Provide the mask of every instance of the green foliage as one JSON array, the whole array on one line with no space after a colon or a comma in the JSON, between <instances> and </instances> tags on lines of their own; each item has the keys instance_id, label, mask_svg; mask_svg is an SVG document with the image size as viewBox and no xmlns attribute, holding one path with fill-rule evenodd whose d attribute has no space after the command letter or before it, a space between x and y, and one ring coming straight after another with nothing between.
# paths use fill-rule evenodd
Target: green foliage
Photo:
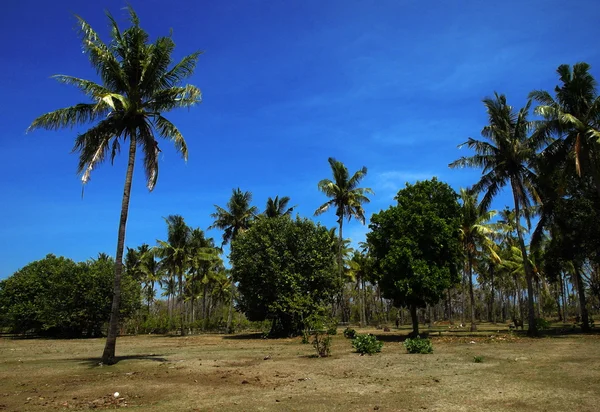
<instances>
[{"instance_id":1,"label":"green foliage","mask_svg":"<svg viewBox=\"0 0 600 412\"><path fill-rule=\"evenodd\" d=\"M290 336L299 335L311 315L320 313L322 305L330 299L335 290L335 275L333 270L334 254L328 244L329 235L327 229L307 219L299 219L294 220L284 216L267 219L258 219L253 226L233 241L231 256L233 278L237 281L240 294L238 305L250 320L272 319L271 336ZM326 324L318 329L327 330Z\"/></svg>"},{"instance_id":2,"label":"green foliage","mask_svg":"<svg viewBox=\"0 0 600 412\"><path fill-rule=\"evenodd\" d=\"M428 354L433 353L433 348L432 344L430 340L426 338L421 338L418 336L414 338L409 338L405 340L403 344L406 349L408 353Z\"/></svg>"},{"instance_id":3,"label":"green foliage","mask_svg":"<svg viewBox=\"0 0 600 412\"><path fill-rule=\"evenodd\" d=\"M77 263L69 259L48 255L44 259L30 263L0 283L0 312L4 313L2 323L15 333L32 333L66 337L99 336L105 322L109 321L112 298L112 291L114 275L114 260L105 256L83 263ZM138 283L128 276L123 276L121 287L121 318L128 317L136 311L141 301L141 291Z\"/></svg>"},{"instance_id":4,"label":"green foliage","mask_svg":"<svg viewBox=\"0 0 600 412\"><path fill-rule=\"evenodd\" d=\"M354 339L356 337L356 333L357 334L355 329L348 327L344 330L344 332L343 333L346 338L350 339Z\"/></svg>"},{"instance_id":5,"label":"green foliage","mask_svg":"<svg viewBox=\"0 0 600 412\"><path fill-rule=\"evenodd\" d=\"M545 330L550 329L551 325L550 322L543 318L536 318L536 326L537 330Z\"/></svg>"},{"instance_id":6,"label":"green foliage","mask_svg":"<svg viewBox=\"0 0 600 412\"><path fill-rule=\"evenodd\" d=\"M381 277L380 286L385 297L394 301L395 306L411 306L422 307L428 304L435 305L448 289L459 281L458 269L461 257L459 242L459 230L460 208L455 191L448 185L435 179L419 182L413 185L409 184L396 195L397 205L373 215L370 226L371 232L366 235L376 261L375 270Z\"/></svg>"},{"instance_id":7,"label":"green foliage","mask_svg":"<svg viewBox=\"0 0 600 412\"><path fill-rule=\"evenodd\" d=\"M483 363L483 359L484 360L482 356L474 356L473 360L475 364L476 363Z\"/></svg>"},{"instance_id":8,"label":"green foliage","mask_svg":"<svg viewBox=\"0 0 600 412\"><path fill-rule=\"evenodd\" d=\"M371 355L377 353L381 352L383 346L383 342L377 340L376 336L369 334L357 334L352 341L352 345L358 353Z\"/></svg>"},{"instance_id":9,"label":"green foliage","mask_svg":"<svg viewBox=\"0 0 600 412\"><path fill-rule=\"evenodd\" d=\"M332 339L329 334L316 331L313 334L313 339L312 344L315 349L317 353L317 357L326 357L330 356L331 352L331 341Z\"/></svg>"}]
</instances>

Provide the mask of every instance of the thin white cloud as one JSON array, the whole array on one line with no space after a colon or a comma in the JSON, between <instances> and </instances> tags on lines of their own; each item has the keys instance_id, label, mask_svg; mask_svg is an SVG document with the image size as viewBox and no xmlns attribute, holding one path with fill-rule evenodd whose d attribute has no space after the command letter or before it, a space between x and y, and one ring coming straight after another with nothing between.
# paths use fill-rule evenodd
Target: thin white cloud
<instances>
[{"instance_id":1,"label":"thin white cloud","mask_svg":"<svg viewBox=\"0 0 600 412\"><path fill-rule=\"evenodd\" d=\"M375 177L375 189L379 197L383 200L387 200L394 197L396 195L397 191L404 187L406 183L413 183L417 181L425 180L433 178L435 176L439 177L439 173L430 172L410 171L395 170L378 173Z\"/></svg>"}]
</instances>

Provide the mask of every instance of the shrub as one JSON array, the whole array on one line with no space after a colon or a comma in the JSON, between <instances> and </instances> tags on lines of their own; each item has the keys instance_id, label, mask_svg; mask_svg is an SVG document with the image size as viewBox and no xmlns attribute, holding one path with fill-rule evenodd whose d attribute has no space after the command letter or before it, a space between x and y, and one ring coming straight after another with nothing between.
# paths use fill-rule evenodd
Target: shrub
<instances>
[{"instance_id":1,"label":"shrub","mask_svg":"<svg viewBox=\"0 0 600 412\"><path fill-rule=\"evenodd\" d=\"M549 322L543 318L536 318L536 326L538 330L545 330L550 328L550 322Z\"/></svg>"},{"instance_id":2,"label":"shrub","mask_svg":"<svg viewBox=\"0 0 600 412\"><path fill-rule=\"evenodd\" d=\"M352 340L352 344L358 353L372 355L372 354L380 352L383 346L383 342L378 341L374 335L368 334L359 334Z\"/></svg>"},{"instance_id":3,"label":"shrub","mask_svg":"<svg viewBox=\"0 0 600 412\"><path fill-rule=\"evenodd\" d=\"M350 339L354 339L356 337L356 333L357 334L355 329L348 327L344 330L344 332L343 333L346 338Z\"/></svg>"},{"instance_id":4,"label":"shrub","mask_svg":"<svg viewBox=\"0 0 600 412\"><path fill-rule=\"evenodd\" d=\"M312 343L317 353L317 357L326 357L330 356L331 352L331 342L332 338L327 334L318 331L313 333L313 341Z\"/></svg>"},{"instance_id":5,"label":"shrub","mask_svg":"<svg viewBox=\"0 0 600 412\"><path fill-rule=\"evenodd\" d=\"M474 363L482 363L483 361L483 357L481 356L474 356L474 360L473 358Z\"/></svg>"},{"instance_id":6,"label":"shrub","mask_svg":"<svg viewBox=\"0 0 600 412\"><path fill-rule=\"evenodd\" d=\"M421 338L418 336L415 338L410 338L405 340L403 344L406 349L408 353L412 353L429 354L433 352L433 349L431 341L429 339Z\"/></svg>"}]
</instances>

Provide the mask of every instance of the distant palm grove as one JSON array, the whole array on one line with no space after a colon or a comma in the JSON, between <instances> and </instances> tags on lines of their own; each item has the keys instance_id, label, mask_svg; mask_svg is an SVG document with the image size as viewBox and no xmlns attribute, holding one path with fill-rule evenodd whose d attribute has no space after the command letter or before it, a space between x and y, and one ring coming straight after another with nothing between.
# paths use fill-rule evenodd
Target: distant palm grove
<instances>
[{"instance_id":1,"label":"distant palm grove","mask_svg":"<svg viewBox=\"0 0 600 412\"><path fill-rule=\"evenodd\" d=\"M600 306L600 96L589 64L559 65L555 90L532 90L524 107L513 108L505 95L496 92L482 101L489 120L478 137L470 137L462 144L469 152L450 164L450 168L474 168L482 173L468 188L454 188L434 177L399 189L392 206L368 217L362 207L376 195L368 185L368 167L350 171L340 159L328 158L331 174L314 184L324 203L314 205L314 216L299 216L295 210L302 201L290 193L274 193L269 199L254 199L251 192L235 187L227 204L215 205L210 228L191 227L176 210L164 219L164 237L139 245L126 246L126 228L135 160L142 160L149 191L158 183L159 137L172 143L185 161L189 156L183 135L164 115L171 110L193 106L201 101L201 90L183 82L193 74L200 52L193 53L174 63L171 58L175 45L170 35L151 42L133 9L129 9L131 26L122 31L110 14L111 38L106 44L82 18L78 20L84 51L99 75L100 83L65 75L54 76L58 81L77 87L88 100L35 118L28 130L69 128L79 124L91 127L75 137L74 150L79 156L77 168L85 185L98 163L115 158L124 144L128 161L114 258L103 253L84 263L50 255L26 266L0 283L0 328L6 332L71 337L108 336L102 362L113 363L118 334L226 332L261 330L271 337L297 336L320 320L326 323L385 327L410 323L415 337L425 325L441 322L475 331L482 321L526 328L528 336L538 336L552 320L586 332L592 331ZM344 225L353 220L370 228L364 240L344 238ZM511 203L496 211L491 206L502 191L512 194ZM324 213L336 214L336 227L326 227L313 219ZM222 231L220 238L208 237L207 229Z\"/></svg>"}]
</instances>

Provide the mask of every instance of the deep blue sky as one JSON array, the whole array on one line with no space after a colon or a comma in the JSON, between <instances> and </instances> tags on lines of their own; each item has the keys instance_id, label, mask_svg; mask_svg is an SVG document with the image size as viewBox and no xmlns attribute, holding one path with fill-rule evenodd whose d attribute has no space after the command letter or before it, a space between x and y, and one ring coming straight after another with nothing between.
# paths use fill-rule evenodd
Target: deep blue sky
<instances>
[{"instance_id":1,"label":"deep blue sky","mask_svg":"<svg viewBox=\"0 0 600 412\"><path fill-rule=\"evenodd\" d=\"M496 91L506 94L511 105L522 106L530 89L551 89L557 83L555 69L561 63L589 62L599 76L600 3L596 0L562 1L448 1L260 0L186 1L131 0L150 36L166 35L173 27L177 58L199 49L205 51L190 82L202 88L205 100L200 106L168 115L185 136L189 146L189 160L186 165L164 141L161 145L161 173L154 193L146 192L141 168L136 168L126 242L130 247L166 237L163 215L182 214L191 225L207 228L215 204L224 205L235 187L253 191L255 204L262 209L268 196L289 195L301 215L310 216L326 198L316 190L317 181L330 175L327 157L337 157L353 171L364 165L370 170L363 184L377 191L371 204L366 206L368 216L391 204L394 193L407 182L437 176L457 188L473 184L479 172L449 170L446 164L469 152L455 148L469 136L477 137L487 118L480 100ZM84 261L101 251L114 254L125 170L124 158L96 169L82 199L81 184L75 173L77 157L69 152L79 129L25 134L25 129L39 114L83 101L78 91L50 80L48 76L59 73L95 79L95 74L81 50L73 13L83 16L106 40L107 22L103 12L106 8L125 26L124 1L23 0L6 2L0 17L1 58L0 85L2 100L0 139L0 279L49 252ZM367 229L352 221L345 233L356 242L362 240ZM333 211L319 219L328 226L335 222ZM498 209L511 200L506 192L495 205ZM210 230L209 235L220 239L220 232Z\"/></svg>"}]
</instances>

